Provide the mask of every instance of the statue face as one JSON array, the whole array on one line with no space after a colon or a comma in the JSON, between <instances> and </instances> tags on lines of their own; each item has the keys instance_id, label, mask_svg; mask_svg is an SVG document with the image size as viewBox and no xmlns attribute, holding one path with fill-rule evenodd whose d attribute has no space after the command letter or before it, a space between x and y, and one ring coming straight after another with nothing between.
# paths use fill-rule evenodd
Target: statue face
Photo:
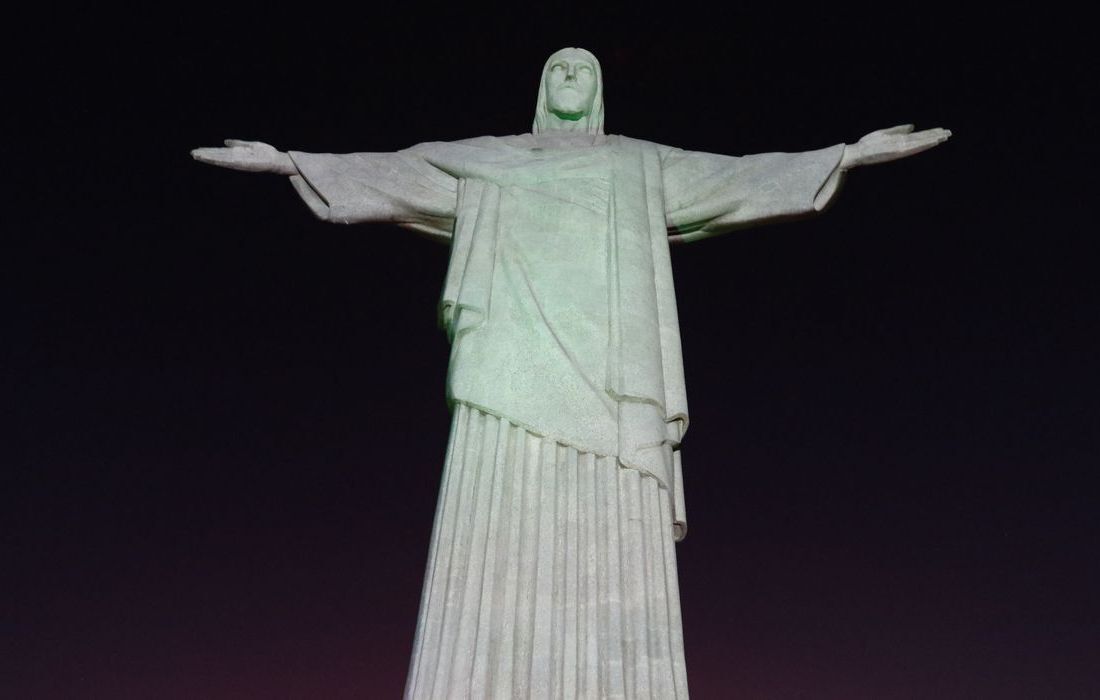
<instances>
[{"instance_id":1,"label":"statue face","mask_svg":"<svg viewBox=\"0 0 1100 700\"><path fill-rule=\"evenodd\" d=\"M566 50L556 54L548 66L545 78L546 102L548 109L560 118L568 120L578 120L590 113L597 88L596 67L583 53Z\"/></svg>"}]
</instances>

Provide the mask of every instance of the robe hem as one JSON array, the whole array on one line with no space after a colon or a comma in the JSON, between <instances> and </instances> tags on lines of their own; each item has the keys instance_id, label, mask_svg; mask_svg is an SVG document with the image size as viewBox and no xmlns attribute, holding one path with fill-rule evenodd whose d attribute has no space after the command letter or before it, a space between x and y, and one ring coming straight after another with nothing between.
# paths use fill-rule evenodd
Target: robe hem
<instances>
[{"instance_id":1,"label":"robe hem","mask_svg":"<svg viewBox=\"0 0 1100 700\"><path fill-rule=\"evenodd\" d=\"M579 443L560 438L523 421L517 420L501 412L479 403L460 399L448 398L453 413L456 405L460 404L508 422L537 437L555 442L557 444L600 457L614 459L617 466L622 469L630 469L655 480L659 487L670 494L673 519L673 536L675 541L680 542L686 534L687 527L682 506L683 500L682 493L677 493L675 484L669 484L663 479L649 470L624 462L621 456L602 449L592 449ZM681 481L679 464L669 465L673 473L669 476L677 482ZM664 442L642 447L653 448L668 444L674 452L679 452L669 443ZM678 463L680 459L674 459Z\"/></svg>"}]
</instances>

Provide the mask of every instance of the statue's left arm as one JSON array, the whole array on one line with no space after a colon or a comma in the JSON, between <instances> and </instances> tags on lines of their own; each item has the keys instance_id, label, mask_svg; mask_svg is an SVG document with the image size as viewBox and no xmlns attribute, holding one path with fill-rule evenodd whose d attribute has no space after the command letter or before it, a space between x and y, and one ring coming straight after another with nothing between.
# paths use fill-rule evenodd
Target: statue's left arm
<instances>
[{"instance_id":1,"label":"statue's left arm","mask_svg":"<svg viewBox=\"0 0 1100 700\"><path fill-rule=\"evenodd\" d=\"M661 151L666 217L671 243L690 242L750 226L809 215L824 209L835 195L845 172L851 168L902 158L938 145L951 136L948 130L936 129L914 132L911 124L871 132L854 144L842 144L819 150L800 153L773 153L736 157L669 149Z\"/></svg>"}]
</instances>

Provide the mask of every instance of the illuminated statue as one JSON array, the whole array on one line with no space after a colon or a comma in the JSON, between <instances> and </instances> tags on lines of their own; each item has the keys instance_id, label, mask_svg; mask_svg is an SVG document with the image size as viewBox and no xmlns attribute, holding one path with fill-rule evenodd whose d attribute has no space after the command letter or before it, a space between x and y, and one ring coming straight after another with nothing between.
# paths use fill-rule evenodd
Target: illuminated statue
<instances>
[{"instance_id":1,"label":"illuminated statue","mask_svg":"<svg viewBox=\"0 0 1100 700\"><path fill-rule=\"evenodd\" d=\"M192 154L202 162L248 171L286 174L318 218L339 223L389 222L449 241L452 251L441 304L441 320L453 343L447 386L453 419L406 694L407 698L687 698L687 688L674 545L686 529L679 448L688 420L669 246L768 221L814 213L828 204L846 168L904 157L941 143L951 134L939 128L916 133L908 126L874 132L853 145L841 144L813 152L735 157L694 152L604 133L603 79L595 56L578 48L552 54L542 73L532 134L421 144L396 153L314 154L282 151L258 142L226 141L226 148L200 148Z\"/></svg>"}]
</instances>

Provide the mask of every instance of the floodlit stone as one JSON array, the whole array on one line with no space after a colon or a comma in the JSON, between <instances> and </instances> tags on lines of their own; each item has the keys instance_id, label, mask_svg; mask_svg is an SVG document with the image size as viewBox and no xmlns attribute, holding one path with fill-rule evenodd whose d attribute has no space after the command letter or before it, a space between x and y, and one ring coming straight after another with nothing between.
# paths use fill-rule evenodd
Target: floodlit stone
<instances>
[{"instance_id":1,"label":"floodlit stone","mask_svg":"<svg viewBox=\"0 0 1100 700\"><path fill-rule=\"evenodd\" d=\"M946 129L913 132L911 124L877 131L850 145L840 144L810 152L731 156L701 153L604 133L603 85L599 63L590 52L571 48L554 53L544 67L531 134L420 144L395 153L316 154L280 151L262 142L226 141L225 147L193 150L198 161L241 170L287 174L303 200L320 219L338 223L391 222L449 242L452 252L439 314L453 345L447 384L453 417L406 694L407 698L687 698L687 690L674 545L687 532L679 449L688 417L669 244L690 242L754 224L812 214L826 206L847 168L909 156L948 139Z\"/></svg>"}]
</instances>

